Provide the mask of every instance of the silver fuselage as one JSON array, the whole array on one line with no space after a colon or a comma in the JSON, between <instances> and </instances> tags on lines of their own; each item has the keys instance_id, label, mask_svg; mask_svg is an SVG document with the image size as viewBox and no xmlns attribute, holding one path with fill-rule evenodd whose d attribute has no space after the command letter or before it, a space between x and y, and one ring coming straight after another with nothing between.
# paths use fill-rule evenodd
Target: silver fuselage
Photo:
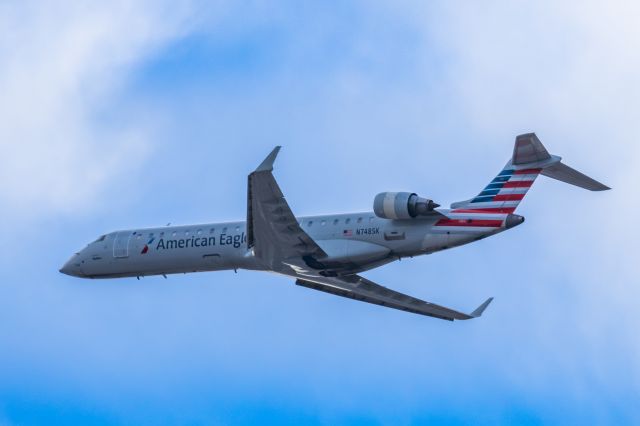
<instances>
[{"instance_id":1,"label":"silver fuselage","mask_svg":"<svg viewBox=\"0 0 640 426\"><path fill-rule=\"evenodd\" d=\"M67 274L88 278L140 277L144 276L209 271L246 269L255 270L273 270L253 255L253 251L247 248L246 221L138 229L112 232L103 236L74 255L60 270ZM321 246L329 257L322 262L335 269L334 273L343 274L361 272L402 258L428 254L472 242L503 231L517 223L507 219L516 216L503 214L452 213L443 209L449 220L434 218L403 220L392 220L379 218L372 212L333 215L298 217L301 228ZM486 227L487 223L492 223L493 227ZM474 226L477 222L483 226Z\"/></svg>"}]
</instances>

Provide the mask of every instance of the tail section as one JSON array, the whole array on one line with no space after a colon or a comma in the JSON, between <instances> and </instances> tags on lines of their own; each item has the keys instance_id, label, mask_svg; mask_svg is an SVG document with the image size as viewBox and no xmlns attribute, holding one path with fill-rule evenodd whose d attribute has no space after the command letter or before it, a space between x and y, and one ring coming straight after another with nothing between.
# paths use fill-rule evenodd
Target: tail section
<instances>
[{"instance_id":1,"label":"tail section","mask_svg":"<svg viewBox=\"0 0 640 426\"><path fill-rule=\"evenodd\" d=\"M593 179L570 167L560 162L556 163L556 164L549 166L542 170L541 174L567 183L593 191L600 191L609 190L609 187Z\"/></svg>"},{"instance_id":2,"label":"tail section","mask_svg":"<svg viewBox=\"0 0 640 426\"><path fill-rule=\"evenodd\" d=\"M513 213L516 209L527 193L540 173L542 169L538 168L516 169L510 161L500 173L475 197L469 200L452 204L451 207L460 213L463 210L470 210L474 212L493 213Z\"/></svg>"},{"instance_id":3,"label":"tail section","mask_svg":"<svg viewBox=\"0 0 640 426\"><path fill-rule=\"evenodd\" d=\"M466 201L454 203L450 206L456 212L513 213L523 199L535 180L540 174L593 191L600 191L610 189L606 186L562 163L561 157L550 155L534 133L530 133L517 136L512 157L500 173L475 197Z\"/></svg>"}]
</instances>

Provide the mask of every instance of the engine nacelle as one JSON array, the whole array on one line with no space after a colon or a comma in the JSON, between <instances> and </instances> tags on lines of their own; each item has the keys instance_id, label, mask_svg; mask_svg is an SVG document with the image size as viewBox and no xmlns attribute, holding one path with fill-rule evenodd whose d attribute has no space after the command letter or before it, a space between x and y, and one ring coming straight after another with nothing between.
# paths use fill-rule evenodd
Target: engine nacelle
<instances>
[{"instance_id":1,"label":"engine nacelle","mask_svg":"<svg viewBox=\"0 0 640 426\"><path fill-rule=\"evenodd\" d=\"M429 199L421 198L416 193L402 192L383 192L375 196L374 203L374 211L377 217L388 219L409 219L428 214L440 205Z\"/></svg>"}]
</instances>

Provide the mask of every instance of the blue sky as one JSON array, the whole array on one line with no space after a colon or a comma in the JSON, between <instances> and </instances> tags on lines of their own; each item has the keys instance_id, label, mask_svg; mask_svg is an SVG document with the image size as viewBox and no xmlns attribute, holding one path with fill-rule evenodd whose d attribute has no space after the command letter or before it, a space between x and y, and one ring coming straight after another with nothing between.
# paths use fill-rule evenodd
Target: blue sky
<instances>
[{"instance_id":1,"label":"blue sky","mask_svg":"<svg viewBox=\"0 0 640 426\"><path fill-rule=\"evenodd\" d=\"M0 195L5 199L0 295L0 424L622 424L640 421L640 345L638 339L638 232L631 213L640 208L635 182L640 178L640 147L636 141L640 68L638 6L627 2L481 2L217 2L143 0L90 5L64 1L55 6L30 1L0 6L0 136ZM563 156L567 163L615 188L597 195L541 177L518 211L528 219L523 226L473 245L385 266L365 276L390 287L461 310L471 310L489 295L496 299L481 320L450 323L354 302L300 288L286 278L246 271L85 282L57 273L59 266L74 252L103 232L124 228L241 219L245 213L246 176L275 145L284 145L274 172L295 213L306 214L369 210L376 192L407 189L445 204L473 196L510 157L514 135L535 130L551 152Z\"/></svg>"}]
</instances>

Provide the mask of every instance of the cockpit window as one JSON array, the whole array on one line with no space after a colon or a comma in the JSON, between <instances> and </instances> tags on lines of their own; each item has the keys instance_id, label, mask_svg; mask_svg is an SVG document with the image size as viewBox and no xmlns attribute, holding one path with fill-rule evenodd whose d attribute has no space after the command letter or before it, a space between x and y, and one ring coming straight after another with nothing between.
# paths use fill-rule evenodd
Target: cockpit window
<instances>
[{"instance_id":1,"label":"cockpit window","mask_svg":"<svg viewBox=\"0 0 640 426\"><path fill-rule=\"evenodd\" d=\"M105 240L106 236L107 235L103 235L100 237L95 241L94 241L95 243L100 242Z\"/></svg>"}]
</instances>

